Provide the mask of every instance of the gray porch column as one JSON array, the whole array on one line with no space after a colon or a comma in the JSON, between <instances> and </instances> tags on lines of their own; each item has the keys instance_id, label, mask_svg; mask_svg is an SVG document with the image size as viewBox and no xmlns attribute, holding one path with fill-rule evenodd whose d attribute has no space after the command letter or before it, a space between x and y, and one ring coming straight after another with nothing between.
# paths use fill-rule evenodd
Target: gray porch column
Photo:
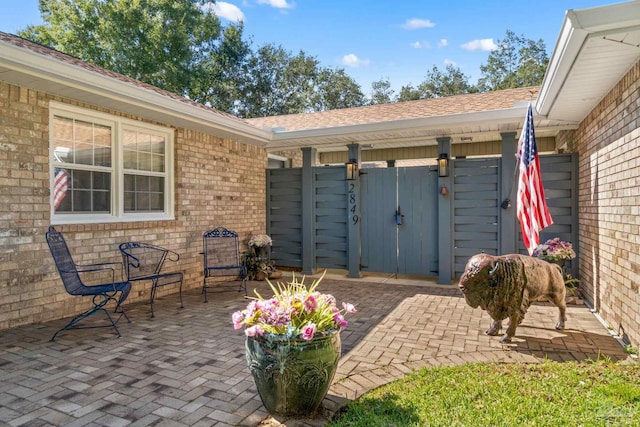
<instances>
[{"instance_id":1,"label":"gray porch column","mask_svg":"<svg viewBox=\"0 0 640 427\"><path fill-rule=\"evenodd\" d=\"M453 184L454 166L454 162L451 158L451 137L443 137L437 138L438 146L438 153L446 153L449 158L449 177L438 177L438 260L438 284L451 284L453 276L454 268L453 239L453 228L452 209L454 193ZM441 190L444 185L447 189L449 194L445 195L440 194Z\"/></svg>"},{"instance_id":2,"label":"gray porch column","mask_svg":"<svg viewBox=\"0 0 640 427\"><path fill-rule=\"evenodd\" d=\"M351 181L346 181L347 189L347 227L348 249L348 272L347 276L350 278L357 278L361 277L360 271L361 251L361 231L360 222L361 218L360 199L360 179L358 173L355 180ZM359 144L348 144L348 160L355 160L360 167L361 159L361 148Z\"/></svg>"},{"instance_id":3,"label":"gray porch column","mask_svg":"<svg viewBox=\"0 0 640 427\"><path fill-rule=\"evenodd\" d=\"M502 176L501 175L500 191L501 197L499 201L501 203L500 214L500 222L499 229L501 230L500 241L499 254L517 253L517 225L516 210L517 176L515 175L516 161L515 155L517 149L516 132L506 132L501 134L502 141L500 167Z\"/></svg>"},{"instance_id":4,"label":"gray porch column","mask_svg":"<svg viewBox=\"0 0 640 427\"><path fill-rule=\"evenodd\" d=\"M312 167L315 165L316 153L316 148L304 147L302 150L303 163L302 168L302 246L302 274L315 274L315 231L314 227L315 207L314 198L315 200L315 194L313 186L313 171Z\"/></svg>"}]
</instances>

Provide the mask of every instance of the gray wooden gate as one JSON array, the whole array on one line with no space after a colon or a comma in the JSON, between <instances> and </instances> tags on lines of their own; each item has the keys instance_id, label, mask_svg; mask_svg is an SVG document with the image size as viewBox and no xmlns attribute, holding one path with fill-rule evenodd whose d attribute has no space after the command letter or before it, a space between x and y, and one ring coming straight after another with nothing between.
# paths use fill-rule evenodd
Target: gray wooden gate
<instances>
[{"instance_id":1,"label":"gray wooden gate","mask_svg":"<svg viewBox=\"0 0 640 427\"><path fill-rule=\"evenodd\" d=\"M409 168L391 168L367 169L361 177L361 227L362 237L361 254L362 270L368 271L431 276L437 275L438 260L437 205L437 173L427 167L411 167Z\"/></svg>"}]
</instances>

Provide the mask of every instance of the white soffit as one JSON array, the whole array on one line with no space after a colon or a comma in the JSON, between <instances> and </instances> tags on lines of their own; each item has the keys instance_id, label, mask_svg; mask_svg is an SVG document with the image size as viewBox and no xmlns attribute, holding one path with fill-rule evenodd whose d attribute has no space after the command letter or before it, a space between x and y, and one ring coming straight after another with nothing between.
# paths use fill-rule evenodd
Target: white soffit
<instances>
[{"instance_id":1,"label":"white soffit","mask_svg":"<svg viewBox=\"0 0 640 427\"><path fill-rule=\"evenodd\" d=\"M550 119L580 123L624 75L640 58L640 0L610 6L568 11L547 71L536 106L539 114Z\"/></svg>"}]
</instances>

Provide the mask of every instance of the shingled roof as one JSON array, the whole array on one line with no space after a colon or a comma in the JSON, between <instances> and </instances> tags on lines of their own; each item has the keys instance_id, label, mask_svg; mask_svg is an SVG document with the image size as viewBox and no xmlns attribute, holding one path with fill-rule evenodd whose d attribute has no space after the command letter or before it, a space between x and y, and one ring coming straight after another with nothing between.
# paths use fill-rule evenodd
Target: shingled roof
<instances>
[{"instance_id":1,"label":"shingled roof","mask_svg":"<svg viewBox=\"0 0 640 427\"><path fill-rule=\"evenodd\" d=\"M285 115L248 119L247 122L264 129L281 128L285 131L326 128L353 125L360 125L399 120L441 116L456 114L490 111L508 109L524 102L535 101L539 86L489 92L458 95L454 96L360 107L340 109L320 112Z\"/></svg>"}]
</instances>

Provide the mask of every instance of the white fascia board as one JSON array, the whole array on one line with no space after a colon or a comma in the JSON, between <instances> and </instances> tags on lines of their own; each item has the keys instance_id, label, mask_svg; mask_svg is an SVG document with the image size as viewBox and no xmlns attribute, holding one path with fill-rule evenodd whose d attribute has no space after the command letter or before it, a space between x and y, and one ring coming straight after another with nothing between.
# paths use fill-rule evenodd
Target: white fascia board
<instances>
[{"instance_id":1,"label":"white fascia board","mask_svg":"<svg viewBox=\"0 0 640 427\"><path fill-rule=\"evenodd\" d=\"M536 104L536 109L541 115L546 117L549 113L582 47L589 33L581 28L576 28L574 23L575 17L573 11L567 11L560 34L550 61L547 68Z\"/></svg>"},{"instance_id":2,"label":"white fascia board","mask_svg":"<svg viewBox=\"0 0 640 427\"><path fill-rule=\"evenodd\" d=\"M0 60L6 63L8 67L32 76L75 88L90 93L140 108L170 115L187 123L191 122L208 127L213 131L218 130L254 140L261 143L265 143L271 139L271 132L257 128L237 118L228 117L182 101L168 97L148 89L141 87L71 64L10 44L0 42Z\"/></svg>"},{"instance_id":3,"label":"white fascia board","mask_svg":"<svg viewBox=\"0 0 640 427\"><path fill-rule=\"evenodd\" d=\"M628 2L604 6L582 9L570 10L567 13L572 15L576 28L582 28L590 33L603 32L607 32L640 25L640 1L637 0Z\"/></svg>"},{"instance_id":4,"label":"white fascia board","mask_svg":"<svg viewBox=\"0 0 640 427\"><path fill-rule=\"evenodd\" d=\"M455 114L447 115L379 122L367 124L341 126L281 132L274 133L272 142L267 144L267 148L280 146L284 143L317 138L336 137L348 138L351 136L409 130L427 130L464 126L476 123L500 123L511 122L524 119L527 108L527 103L512 108L479 112Z\"/></svg>"},{"instance_id":5,"label":"white fascia board","mask_svg":"<svg viewBox=\"0 0 640 427\"><path fill-rule=\"evenodd\" d=\"M640 26L640 1L634 1L614 5L567 11L555 48L545 74L536 105L536 110L543 116L548 116L562 88L569 73L573 67L586 41L589 37L602 35L608 33L618 32L626 28L632 28Z\"/></svg>"}]
</instances>

